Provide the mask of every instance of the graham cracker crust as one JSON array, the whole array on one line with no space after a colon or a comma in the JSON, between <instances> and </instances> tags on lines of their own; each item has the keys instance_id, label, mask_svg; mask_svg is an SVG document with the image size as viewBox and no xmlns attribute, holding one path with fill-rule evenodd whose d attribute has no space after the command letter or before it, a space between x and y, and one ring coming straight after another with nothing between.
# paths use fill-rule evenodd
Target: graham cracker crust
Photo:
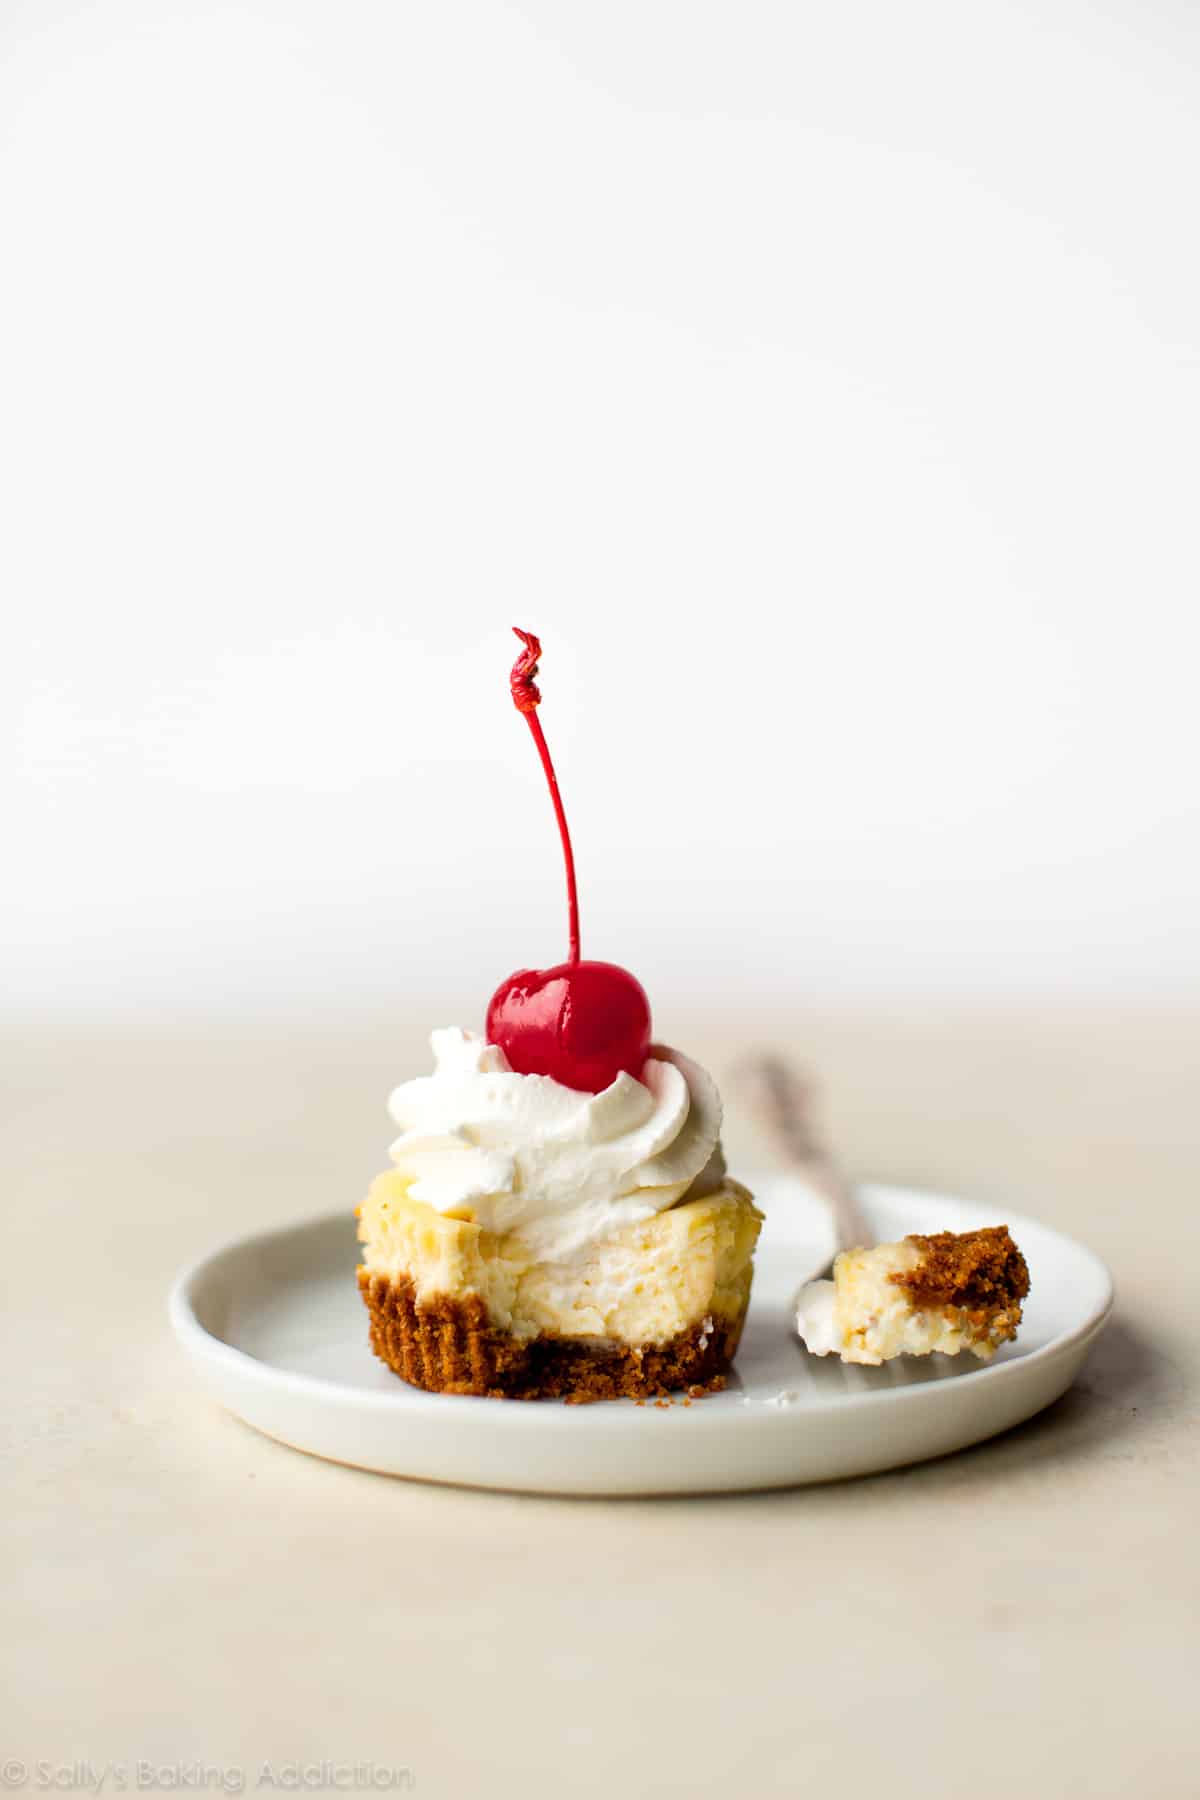
<instances>
[{"instance_id":1,"label":"graham cracker crust","mask_svg":"<svg viewBox=\"0 0 1200 1800\"><path fill-rule=\"evenodd\" d=\"M358 1267L358 1284L370 1317L370 1344L376 1355L408 1383L431 1392L524 1400L557 1398L576 1403L625 1397L646 1400L685 1387L711 1392L722 1386L740 1339L744 1317L710 1316L663 1344L634 1346L594 1339L581 1340L548 1333L523 1341L495 1327L479 1295L436 1295L419 1301L410 1277L393 1278Z\"/></svg>"},{"instance_id":2,"label":"graham cracker crust","mask_svg":"<svg viewBox=\"0 0 1200 1800\"><path fill-rule=\"evenodd\" d=\"M910 1234L906 1241L923 1251L921 1263L911 1272L892 1274L888 1280L907 1289L913 1305L921 1307L954 1307L985 1312L1013 1310L1019 1323L1022 1302L1029 1292L1030 1282L1026 1261L1005 1225L962 1233Z\"/></svg>"}]
</instances>

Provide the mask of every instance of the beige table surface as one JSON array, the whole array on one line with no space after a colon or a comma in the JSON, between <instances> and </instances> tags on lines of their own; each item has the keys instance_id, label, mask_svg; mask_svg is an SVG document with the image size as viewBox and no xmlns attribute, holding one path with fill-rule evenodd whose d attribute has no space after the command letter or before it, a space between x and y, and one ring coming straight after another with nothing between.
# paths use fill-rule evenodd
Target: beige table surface
<instances>
[{"instance_id":1,"label":"beige table surface","mask_svg":"<svg viewBox=\"0 0 1200 1800\"><path fill-rule=\"evenodd\" d=\"M1041 1418L987 1446L909 1471L814 1490L648 1502L524 1498L411 1484L321 1463L256 1436L197 1390L164 1325L164 1292L177 1267L230 1233L355 1200L388 1140L383 1094L424 1060L419 1037L384 1020L17 1033L4 1041L5 1659L0 1757L27 1764L27 1791L80 1790L113 1763L105 1791L166 1791L201 1761L249 1793L285 1788L295 1763L409 1768L418 1795L800 1793L913 1797L1200 1795L1196 1274L1200 1009L1007 1005L824 1007L792 1046L825 1076L832 1129L847 1164L863 1175L942 1186L1037 1213L1096 1247L1118 1278L1118 1315L1075 1390ZM748 1039L735 1023L697 1018L672 1034L723 1075ZM727 1132L734 1160L764 1156L735 1110ZM302 1791L333 1791L340 1767L294 1775Z\"/></svg>"}]
</instances>

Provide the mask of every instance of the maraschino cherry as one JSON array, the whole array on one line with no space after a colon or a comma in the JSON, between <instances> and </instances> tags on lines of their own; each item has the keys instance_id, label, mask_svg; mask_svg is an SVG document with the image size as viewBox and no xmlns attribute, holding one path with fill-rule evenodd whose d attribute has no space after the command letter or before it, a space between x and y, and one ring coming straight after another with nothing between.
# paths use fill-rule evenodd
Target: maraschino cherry
<instances>
[{"instance_id":1,"label":"maraschino cherry","mask_svg":"<svg viewBox=\"0 0 1200 1800\"><path fill-rule=\"evenodd\" d=\"M487 1016L487 1041L502 1048L514 1072L549 1076L574 1090L600 1093L623 1071L638 1079L648 1056L651 1034L650 1006L644 988L630 972L612 963L581 960L578 902L572 846L553 765L536 710L542 698L535 682L542 647L536 636L514 627L524 647L511 672L512 697L532 733L548 783L563 848L567 884L570 942L568 961L545 970L519 970L502 983L490 1001Z\"/></svg>"}]
</instances>

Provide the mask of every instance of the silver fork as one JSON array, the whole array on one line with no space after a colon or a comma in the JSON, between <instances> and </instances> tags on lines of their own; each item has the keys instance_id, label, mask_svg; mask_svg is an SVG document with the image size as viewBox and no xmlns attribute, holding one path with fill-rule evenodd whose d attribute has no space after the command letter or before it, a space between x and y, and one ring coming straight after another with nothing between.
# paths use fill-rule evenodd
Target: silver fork
<instances>
[{"instance_id":1,"label":"silver fork","mask_svg":"<svg viewBox=\"0 0 1200 1800\"><path fill-rule=\"evenodd\" d=\"M834 1225L835 1251L869 1246L873 1239L853 1188L841 1172L816 1127L812 1085L787 1059L770 1052L749 1057L737 1070L781 1156L826 1203Z\"/></svg>"}]
</instances>

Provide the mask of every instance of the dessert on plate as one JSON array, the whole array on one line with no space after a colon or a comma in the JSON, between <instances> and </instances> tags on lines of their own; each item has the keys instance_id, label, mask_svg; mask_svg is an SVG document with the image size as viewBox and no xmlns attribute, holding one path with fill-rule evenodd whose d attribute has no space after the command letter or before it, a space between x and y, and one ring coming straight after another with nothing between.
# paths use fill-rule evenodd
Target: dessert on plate
<instances>
[{"instance_id":1,"label":"dessert on plate","mask_svg":"<svg viewBox=\"0 0 1200 1800\"><path fill-rule=\"evenodd\" d=\"M485 1035L450 1027L433 1033L434 1072L398 1087L388 1105L400 1133L391 1148L392 1168L375 1179L359 1211L359 1286L370 1317L370 1342L377 1355L408 1383L437 1392L523 1399L644 1398L675 1389L718 1387L736 1354L748 1303L760 1216L748 1191L727 1175L720 1146L721 1104L714 1082L696 1062L652 1040L649 1000L635 976L614 964L582 960L573 855L554 770L536 711L539 640L518 630L524 649L512 672L512 695L534 738L549 786L564 852L570 925L569 959L546 970L520 970L499 986L489 1005Z\"/></svg>"},{"instance_id":2,"label":"dessert on plate","mask_svg":"<svg viewBox=\"0 0 1200 1800\"><path fill-rule=\"evenodd\" d=\"M966 1349L985 1362L1004 1342L1015 1339L1030 1285L1027 1264L1005 1225L961 1233L912 1234L899 1242L845 1251L835 1258L832 1279L805 1283L796 1297L797 1331L813 1355L839 1354L843 1362L876 1365L902 1355L957 1354Z\"/></svg>"}]
</instances>

